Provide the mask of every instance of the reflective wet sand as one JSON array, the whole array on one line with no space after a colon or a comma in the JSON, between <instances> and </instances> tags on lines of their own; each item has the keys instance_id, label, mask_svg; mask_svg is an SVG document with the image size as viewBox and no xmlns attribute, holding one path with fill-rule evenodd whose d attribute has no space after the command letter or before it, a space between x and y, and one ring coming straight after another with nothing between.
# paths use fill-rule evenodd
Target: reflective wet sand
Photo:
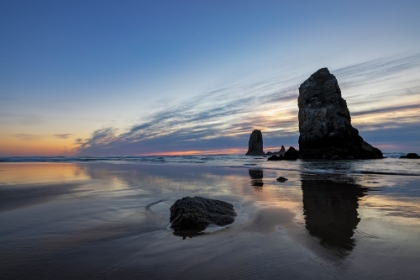
<instances>
[{"instance_id":1,"label":"reflective wet sand","mask_svg":"<svg viewBox=\"0 0 420 280\"><path fill-rule=\"evenodd\" d=\"M139 279L226 279L331 278L414 279L420 275L420 178L407 176L367 175L318 175L253 168L233 168L186 166L87 163L81 164L59 163L15 163L0 165L0 279L13 279L134 278ZM175 236L169 226L169 208L179 197L196 195L224 200L233 204L238 215L234 223L224 228L210 227L202 234L189 237ZM282 183L275 181L280 175L289 180Z\"/></svg>"}]
</instances>

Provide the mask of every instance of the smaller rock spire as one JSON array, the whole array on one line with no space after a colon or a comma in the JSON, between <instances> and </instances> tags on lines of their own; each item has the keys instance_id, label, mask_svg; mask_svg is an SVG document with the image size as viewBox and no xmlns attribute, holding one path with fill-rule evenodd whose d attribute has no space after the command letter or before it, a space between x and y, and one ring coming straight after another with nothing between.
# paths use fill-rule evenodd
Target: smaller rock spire
<instances>
[{"instance_id":1,"label":"smaller rock spire","mask_svg":"<svg viewBox=\"0 0 420 280\"><path fill-rule=\"evenodd\" d=\"M247 151L246 155L265 155L264 151L263 150L263 141L262 134L260 130L253 130L250 136L249 142L248 147L249 145L248 152Z\"/></svg>"}]
</instances>

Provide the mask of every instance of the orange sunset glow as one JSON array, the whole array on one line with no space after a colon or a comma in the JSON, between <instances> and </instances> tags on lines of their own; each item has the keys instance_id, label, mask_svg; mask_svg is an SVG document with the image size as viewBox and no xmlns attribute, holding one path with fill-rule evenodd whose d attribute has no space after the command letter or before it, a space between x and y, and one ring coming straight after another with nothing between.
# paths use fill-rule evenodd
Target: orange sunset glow
<instances>
[{"instance_id":1,"label":"orange sunset glow","mask_svg":"<svg viewBox=\"0 0 420 280\"><path fill-rule=\"evenodd\" d=\"M3 137L1 143L0 150L0 154L4 156L60 156L58 155L67 156L73 154L76 147L72 139L58 140L53 138L33 139L21 139L17 137Z\"/></svg>"}]
</instances>

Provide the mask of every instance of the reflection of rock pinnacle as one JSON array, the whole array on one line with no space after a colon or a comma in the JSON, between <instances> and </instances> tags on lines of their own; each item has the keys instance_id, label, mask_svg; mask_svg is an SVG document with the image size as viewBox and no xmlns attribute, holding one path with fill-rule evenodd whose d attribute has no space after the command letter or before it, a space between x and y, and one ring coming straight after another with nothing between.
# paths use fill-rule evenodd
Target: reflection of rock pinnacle
<instances>
[{"instance_id":1,"label":"reflection of rock pinnacle","mask_svg":"<svg viewBox=\"0 0 420 280\"><path fill-rule=\"evenodd\" d=\"M261 187L264 185L263 180L263 170L261 169L249 169L249 174L251 178L251 185L255 187Z\"/></svg>"},{"instance_id":2,"label":"reflection of rock pinnacle","mask_svg":"<svg viewBox=\"0 0 420 280\"><path fill-rule=\"evenodd\" d=\"M320 238L321 244L327 247L338 250L338 252L346 254L354 248L355 244L353 237L354 232L360 220L357 210L359 197L363 196L365 190L355 184L338 182L331 180L314 181L303 178L302 182L303 200L303 208L307 230L312 235Z\"/></svg>"}]
</instances>

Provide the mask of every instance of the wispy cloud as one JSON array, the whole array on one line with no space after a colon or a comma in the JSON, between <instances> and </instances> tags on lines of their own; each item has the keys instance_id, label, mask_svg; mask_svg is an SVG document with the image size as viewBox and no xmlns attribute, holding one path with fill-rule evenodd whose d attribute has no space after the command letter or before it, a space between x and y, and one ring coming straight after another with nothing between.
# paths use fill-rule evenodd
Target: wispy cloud
<instances>
[{"instance_id":1,"label":"wispy cloud","mask_svg":"<svg viewBox=\"0 0 420 280\"><path fill-rule=\"evenodd\" d=\"M396 106L391 106L382 108L369 110L360 111L353 113L352 112L352 116L358 116L376 114L389 113L393 113L397 112L401 113L402 112L416 110L414 111L420 112L420 104L412 104L408 105ZM420 91L419 94L420 96Z\"/></svg>"},{"instance_id":2,"label":"wispy cloud","mask_svg":"<svg viewBox=\"0 0 420 280\"><path fill-rule=\"evenodd\" d=\"M44 136L32 134L18 133L20 134L15 134L15 138L16 137L22 140L27 141L35 141L40 139Z\"/></svg>"},{"instance_id":3,"label":"wispy cloud","mask_svg":"<svg viewBox=\"0 0 420 280\"><path fill-rule=\"evenodd\" d=\"M17 133L19 134L15 134L14 136L22 140L27 141L36 141L42 139L54 137L54 138L63 139L67 139L73 134L68 133L62 134L55 134L51 135L39 134L33 134L21 133ZM81 144L82 142L78 143Z\"/></svg>"},{"instance_id":4,"label":"wispy cloud","mask_svg":"<svg viewBox=\"0 0 420 280\"><path fill-rule=\"evenodd\" d=\"M184 150L235 148L246 146L249 134L254 129L263 129L265 143L275 143L279 146L287 142L297 143L298 134L297 105L298 87L307 77L300 76L286 79L274 78L246 83L228 84L157 112L152 114L141 122L132 126L128 130L118 133L118 129L111 127L95 131L89 139L83 140L79 139L75 142L80 145L76 152L80 154L107 155L140 154L147 153ZM396 57L371 61L331 71L338 78L343 96L347 101L353 118L353 125L363 133L362 129L373 130L383 130L399 128L419 122L410 115L404 115L404 112L419 111L420 98L419 94L420 82L415 74L420 72L420 54L404 57ZM386 119L372 119L366 124L367 117L388 113ZM392 117L392 112L400 112Z\"/></svg>"},{"instance_id":5,"label":"wispy cloud","mask_svg":"<svg viewBox=\"0 0 420 280\"><path fill-rule=\"evenodd\" d=\"M64 134L54 134L53 136L60 139L68 139L71 135L70 133L66 133Z\"/></svg>"}]
</instances>

